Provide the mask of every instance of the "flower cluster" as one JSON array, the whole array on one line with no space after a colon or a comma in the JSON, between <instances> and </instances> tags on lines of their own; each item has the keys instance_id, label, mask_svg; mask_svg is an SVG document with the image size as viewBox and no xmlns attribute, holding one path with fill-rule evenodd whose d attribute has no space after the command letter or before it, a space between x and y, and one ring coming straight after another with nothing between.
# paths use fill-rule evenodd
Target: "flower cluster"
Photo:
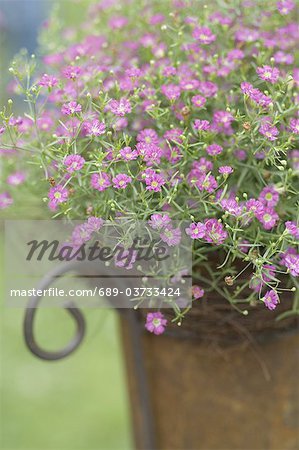
<instances>
[{"instance_id":1,"label":"flower cluster","mask_svg":"<svg viewBox=\"0 0 299 450\"><path fill-rule=\"evenodd\" d=\"M219 267L204 287L207 294L217 282L219 292L235 307L243 302L246 307L258 303L273 311L283 301L282 292L293 292L298 285L299 267L298 237L299 114L299 75L298 62L299 32L296 20L296 6L293 0L269 1L265 11L263 1L232 1L217 10L212 2L197 10L190 0L166 0L162 2L97 0L90 2L81 29L57 28L54 14L42 31L43 70L35 71L35 58L17 57L10 70L15 80L9 87L11 95L18 93L24 96L29 109L23 116L13 115L11 103L1 111L0 136L0 151L4 161L2 175L3 187L0 193L0 209L9 209L17 197L18 185L39 179L43 185L37 193L55 216L73 219L113 218L121 215L148 221L149 225L160 233L161 240L173 247L180 242L181 233L186 233L194 245L194 265L209 265L212 260L219 259ZM149 313L146 328L157 335L163 332L167 323L161 312ZM183 231L172 226L171 219L190 223ZM203 295L203 287L195 285L192 297L199 300ZM243 285L229 287L223 280L233 278ZM246 278L237 276L245 264L250 273ZM299 301L295 298L292 314L299 314ZM89 227L80 231L78 240L89 234Z\"/></svg>"}]
</instances>

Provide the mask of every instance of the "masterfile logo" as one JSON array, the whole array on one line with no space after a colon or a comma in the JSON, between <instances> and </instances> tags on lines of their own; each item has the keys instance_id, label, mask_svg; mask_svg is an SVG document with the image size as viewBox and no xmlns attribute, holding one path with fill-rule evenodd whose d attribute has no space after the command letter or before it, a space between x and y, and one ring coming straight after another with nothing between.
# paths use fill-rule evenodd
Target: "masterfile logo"
<instances>
[{"instance_id":1,"label":"masterfile logo","mask_svg":"<svg viewBox=\"0 0 299 450\"><path fill-rule=\"evenodd\" d=\"M125 220L118 218L112 221L93 218L88 222L79 221L67 222L61 220L43 221L7 221L5 225L5 264L7 301L9 306L26 306L27 298L34 297L43 297L41 306L51 307L64 305L67 298L72 297L78 306L95 307L104 307L111 306L119 308L167 308L175 306L182 307L191 305L192 264L191 243L185 233L186 224L182 222L174 222L169 230L153 229L148 222L142 221ZM53 287L47 283L47 289L38 289L50 276Z\"/></svg>"}]
</instances>

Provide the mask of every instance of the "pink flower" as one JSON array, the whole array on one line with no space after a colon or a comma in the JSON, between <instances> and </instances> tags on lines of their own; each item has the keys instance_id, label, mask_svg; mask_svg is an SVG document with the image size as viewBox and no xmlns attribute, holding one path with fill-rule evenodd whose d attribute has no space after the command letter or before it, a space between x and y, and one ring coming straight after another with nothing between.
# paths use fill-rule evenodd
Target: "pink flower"
<instances>
[{"instance_id":1,"label":"pink flower","mask_svg":"<svg viewBox=\"0 0 299 450\"><path fill-rule=\"evenodd\" d=\"M54 65L62 63L63 59L63 55L60 53L55 53L53 54L44 55L46 56L43 58L43 62L47 65Z\"/></svg>"},{"instance_id":2,"label":"pink flower","mask_svg":"<svg viewBox=\"0 0 299 450\"><path fill-rule=\"evenodd\" d=\"M127 127L128 125L128 119L125 117L121 117L117 119L116 120L114 124L113 127L116 131L119 131Z\"/></svg>"},{"instance_id":3,"label":"pink flower","mask_svg":"<svg viewBox=\"0 0 299 450\"><path fill-rule=\"evenodd\" d=\"M192 288L192 297L193 295L194 299L198 299L203 297L205 292L204 289L197 285L193 285Z\"/></svg>"},{"instance_id":4,"label":"pink flower","mask_svg":"<svg viewBox=\"0 0 299 450\"><path fill-rule=\"evenodd\" d=\"M23 118L19 116L17 117L12 116L9 120L9 125L13 126L17 126L22 125L22 124L24 120Z\"/></svg>"},{"instance_id":5,"label":"pink flower","mask_svg":"<svg viewBox=\"0 0 299 450\"><path fill-rule=\"evenodd\" d=\"M214 176L210 175L201 174L201 175L198 179L195 184L198 188L201 191L205 190L210 193L212 193L218 186L218 184Z\"/></svg>"},{"instance_id":6,"label":"pink flower","mask_svg":"<svg viewBox=\"0 0 299 450\"><path fill-rule=\"evenodd\" d=\"M190 171L187 177L187 181L190 186L195 187L193 186L198 186L200 182L202 179L203 172L199 170L196 168L195 168L191 170Z\"/></svg>"},{"instance_id":7,"label":"pink flower","mask_svg":"<svg viewBox=\"0 0 299 450\"><path fill-rule=\"evenodd\" d=\"M114 99L115 100L111 100L108 106L108 108L111 112L117 116L122 117L126 115L127 114L131 113L132 109L130 101L125 98L121 98L119 101Z\"/></svg>"},{"instance_id":8,"label":"pink flower","mask_svg":"<svg viewBox=\"0 0 299 450\"><path fill-rule=\"evenodd\" d=\"M273 84L277 82L279 78L280 74L280 73L279 69L270 67L270 66L265 65L262 67L258 67L256 70L257 73L260 79L261 78L263 80L268 81Z\"/></svg>"},{"instance_id":9,"label":"pink flower","mask_svg":"<svg viewBox=\"0 0 299 450\"><path fill-rule=\"evenodd\" d=\"M237 41L244 42L253 42L259 39L259 31L255 29L247 28L243 26L240 26L238 30L236 31L235 36Z\"/></svg>"},{"instance_id":10,"label":"pink flower","mask_svg":"<svg viewBox=\"0 0 299 450\"><path fill-rule=\"evenodd\" d=\"M91 186L101 192L102 191L106 190L109 186L111 186L110 178L108 174L104 172L99 173L101 174L94 173L96 174L92 174L91 179Z\"/></svg>"},{"instance_id":11,"label":"pink flower","mask_svg":"<svg viewBox=\"0 0 299 450\"><path fill-rule=\"evenodd\" d=\"M225 211L232 215L237 217L241 215L242 213L242 208L235 199L224 199L221 201L221 205L224 211Z\"/></svg>"},{"instance_id":12,"label":"pink flower","mask_svg":"<svg viewBox=\"0 0 299 450\"><path fill-rule=\"evenodd\" d=\"M73 155L68 155L64 160L64 164L67 168L67 172L72 173L75 171L81 170L85 163L85 159L79 155L75 154L71 154Z\"/></svg>"},{"instance_id":13,"label":"pink flower","mask_svg":"<svg viewBox=\"0 0 299 450\"><path fill-rule=\"evenodd\" d=\"M173 147L169 146L164 150L164 156L170 163L174 164L180 161L183 157L181 150L177 147Z\"/></svg>"},{"instance_id":14,"label":"pink flower","mask_svg":"<svg viewBox=\"0 0 299 450\"><path fill-rule=\"evenodd\" d=\"M204 237L206 232L206 228L204 224L200 222L196 223L192 223L189 227L185 229L187 235L191 237L191 239L195 239L202 238Z\"/></svg>"},{"instance_id":15,"label":"pink flower","mask_svg":"<svg viewBox=\"0 0 299 450\"><path fill-rule=\"evenodd\" d=\"M292 118L290 121L290 127L291 131L295 134L299 134L299 119Z\"/></svg>"},{"instance_id":16,"label":"pink flower","mask_svg":"<svg viewBox=\"0 0 299 450\"><path fill-rule=\"evenodd\" d=\"M139 142L136 147L139 155L143 157L146 162L151 163L160 163L160 159L162 155L162 150L160 147L155 144L147 144L143 142Z\"/></svg>"},{"instance_id":17,"label":"pink flower","mask_svg":"<svg viewBox=\"0 0 299 450\"><path fill-rule=\"evenodd\" d=\"M13 200L9 193L7 192L2 192L4 193L0 193L0 210L8 207L13 204Z\"/></svg>"},{"instance_id":18,"label":"pink flower","mask_svg":"<svg viewBox=\"0 0 299 450\"><path fill-rule=\"evenodd\" d=\"M183 135L183 130L182 130L178 128L174 128L165 132L163 137L167 140L170 141L172 141L177 144L181 144L183 141L181 136Z\"/></svg>"},{"instance_id":19,"label":"pink flower","mask_svg":"<svg viewBox=\"0 0 299 450\"><path fill-rule=\"evenodd\" d=\"M7 179L7 183L14 186L17 186L21 184L25 181L25 174L22 172L15 172L11 174L10 174Z\"/></svg>"},{"instance_id":20,"label":"pink flower","mask_svg":"<svg viewBox=\"0 0 299 450\"><path fill-rule=\"evenodd\" d=\"M76 66L66 66L62 71L63 76L66 78L74 80L77 78L78 78L81 73L81 68Z\"/></svg>"},{"instance_id":21,"label":"pink flower","mask_svg":"<svg viewBox=\"0 0 299 450\"><path fill-rule=\"evenodd\" d=\"M170 85L162 85L161 88L161 92L166 96L168 100L172 101L176 100L180 97L181 93L181 90L179 86L172 84L168 84Z\"/></svg>"},{"instance_id":22,"label":"pink flower","mask_svg":"<svg viewBox=\"0 0 299 450\"><path fill-rule=\"evenodd\" d=\"M299 276L299 254L295 253L294 254L290 253L288 253L284 258L283 260L284 264L288 269L289 270L291 275L295 277Z\"/></svg>"},{"instance_id":23,"label":"pink flower","mask_svg":"<svg viewBox=\"0 0 299 450\"><path fill-rule=\"evenodd\" d=\"M126 188L128 184L132 182L132 178L130 176L120 173L122 174L119 174L112 179L113 185L115 188L120 189L124 189Z\"/></svg>"},{"instance_id":24,"label":"pink flower","mask_svg":"<svg viewBox=\"0 0 299 450\"><path fill-rule=\"evenodd\" d=\"M257 89L254 89L254 90L251 96L250 97L254 102L264 108L268 108L273 102L272 103L272 98L266 95Z\"/></svg>"},{"instance_id":25,"label":"pink flower","mask_svg":"<svg viewBox=\"0 0 299 450\"><path fill-rule=\"evenodd\" d=\"M212 144L208 146L206 150L209 155L212 156L216 156L222 153L223 149L222 146L221 146L217 144Z\"/></svg>"},{"instance_id":26,"label":"pink flower","mask_svg":"<svg viewBox=\"0 0 299 450\"><path fill-rule=\"evenodd\" d=\"M291 221L287 221L285 224L286 230L293 236L297 239L299 239L299 227L295 222Z\"/></svg>"},{"instance_id":27,"label":"pink flower","mask_svg":"<svg viewBox=\"0 0 299 450\"><path fill-rule=\"evenodd\" d=\"M43 131L48 131L54 126L54 122L50 116L45 115L43 116L38 118L36 122L38 128Z\"/></svg>"},{"instance_id":28,"label":"pink flower","mask_svg":"<svg viewBox=\"0 0 299 450\"><path fill-rule=\"evenodd\" d=\"M201 120L197 119L194 123L194 128L197 130L202 131L206 131L210 129L210 125L209 121L205 120Z\"/></svg>"},{"instance_id":29,"label":"pink flower","mask_svg":"<svg viewBox=\"0 0 299 450\"><path fill-rule=\"evenodd\" d=\"M294 82L298 87L299 85L299 68L294 68L293 73L293 78Z\"/></svg>"},{"instance_id":30,"label":"pink flower","mask_svg":"<svg viewBox=\"0 0 299 450\"><path fill-rule=\"evenodd\" d=\"M269 230L273 228L276 224L279 219L279 217L275 210L274 211L271 207L267 207L263 205L260 207L258 207L256 212L255 213L256 218L261 222L264 228L264 229Z\"/></svg>"},{"instance_id":31,"label":"pink flower","mask_svg":"<svg viewBox=\"0 0 299 450\"><path fill-rule=\"evenodd\" d=\"M134 160L138 158L138 153L136 150L132 150L131 147L124 147L124 148L120 150L120 155L125 161L129 161Z\"/></svg>"},{"instance_id":32,"label":"pink flower","mask_svg":"<svg viewBox=\"0 0 299 450\"><path fill-rule=\"evenodd\" d=\"M279 12L283 15L286 15L290 13L295 7L295 2L292 0L282 0L277 2L277 8Z\"/></svg>"},{"instance_id":33,"label":"pink flower","mask_svg":"<svg viewBox=\"0 0 299 450\"><path fill-rule=\"evenodd\" d=\"M212 170L213 168L213 163L204 157L202 157L198 160L200 161L194 161L192 165L192 166L194 169L204 173L206 173Z\"/></svg>"},{"instance_id":34,"label":"pink flower","mask_svg":"<svg viewBox=\"0 0 299 450\"><path fill-rule=\"evenodd\" d=\"M109 21L109 26L113 29L120 29L124 27L128 24L128 20L126 17L122 16L113 16Z\"/></svg>"},{"instance_id":35,"label":"pink flower","mask_svg":"<svg viewBox=\"0 0 299 450\"><path fill-rule=\"evenodd\" d=\"M106 129L105 123L100 121L96 119L94 121L88 122L89 121L84 122L83 127L84 131L86 134L86 136L99 136L104 134Z\"/></svg>"},{"instance_id":36,"label":"pink flower","mask_svg":"<svg viewBox=\"0 0 299 450\"><path fill-rule=\"evenodd\" d=\"M168 246L175 246L179 244L181 240L181 232L179 228L172 228L172 227L168 225L168 226L164 228L162 232L161 231L160 236L163 242L167 243Z\"/></svg>"},{"instance_id":37,"label":"pink flower","mask_svg":"<svg viewBox=\"0 0 299 450\"><path fill-rule=\"evenodd\" d=\"M163 72L162 72L165 77L174 76L176 75L177 71L175 67L171 66L166 66L163 70Z\"/></svg>"},{"instance_id":38,"label":"pink flower","mask_svg":"<svg viewBox=\"0 0 299 450\"><path fill-rule=\"evenodd\" d=\"M159 335L164 333L166 325L167 325L167 321L164 317L164 315L160 312L155 312L153 313L148 313L147 315L145 327L148 331L155 334L155 335Z\"/></svg>"},{"instance_id":39,"label":"pink flower","mask_svg":"<svg viewBox=\"0 0 299 450\"><path fill-rule=\"evenodd\" d=\"M231 25L232 22L232 18L224 15L217 11L216 12L212 14L209 18L212 22L214 22L218 23L222 25Z\"/></svg>"},{"instance_id":40,"label":"pink flower","mask_svg":"<svg viewBox=\"0 0 299 450\"><path fill-rule=\"evenodd\" d=\"M279 302L279 298L277 292L273 290L269 290L265 295L263 299L264 302L266 307L270 310L274 310L277 306Z\"/></svg>"},{"instance_id":41,"label":"pink flower","mask_svg":"<svg viewBox=\"0 0 299 450\"><path fill-rule=\"evenodd\" d=\"M234 118L231 113L227 111L223 111L219 110L220 111L216 111L213 115L213 120L214 124L221 127L225 129L230 127L232 122L234 121Z\"/></svg>"},{"instance_id":42,"label":"pink flower","mask_svg":"<svg viewBox=\"0 0 299 450\"><path fill-rule=\"evenodd\" d=\"M231 174L234 171L232 167L230 166L220 166L218 170L220 174L227 175Z\"/></svg>"},{"instance_id":43,"label":"pink flower","mask_svg":"<svg viewBox=\"0 0 299 450\"><path fill-rule=\"evenodd\" d=\"M221 223L216 219L209 219L205 221L205 240L210 243L217 245L219 245L223 243L227 238L228 237L228 233L224 230L222 223Z\"/></svg>"},{"instance_id":44,"label":"pink flower","mask_svg":"<svg viewBox=\"0 0 299 450\"><path fill-rule=\"evenodd\" d=\"M122 253L116 253L115 258L115 265L118 267L123 267L127 269L127 270L131 270L133 267L138 255L138 251L133 250L133 253L130 248L127 250L123 248L121 252Z\"/></svg>"},{"instance_id":45,"label":"pink flower","mask_svg":"<svg viewBox=\"0 0 299 450\"><path fill-rule=\"evenodd\" d=\"M252 101L261 106L266 108L267 107L272 103L272 99L264 94L258 89L253 88L251 84L247 82L243 82L242 84L241 82L241 89L244 94L249 96Z\"/></svg>"},{"instance_id":46,"label":"pink flower","mask_svg":"<svg viewBox=\"0 0 299 450\"><path fill-rule=\"evenodd\" d=\"M203 81L199 83L199 91L206 97L212 97L216 95L218 91L218 88L216 84L210 81Z\"/></svg>"},{"instance_id":47,"label":"pink flower","mask_svg":"<svg viewBox=\"0 0 299 450\"><path fill-rule=\"evenodd\" d=\"M61 112L66 115L70 115L81 112L82 110L82 106L74 101L62 105Z\"/></svg>"},{"instance_id":48,"label":"pink flower","mask_svg":"<svg viewBox=\"0 0 299 450\"><path fill-rule=\"evenodd\" d=\"M189 91L193 91L197 89L198 89L199 85L199 81L196 79L184 79L180 81L180 87L182 90Z\"/></svg>"},{"instance_id":49,"label":"pink flower","mask_svg":"<svg viewBox=\"0 0 299 450\"><path fill-rule=\"evenodd\" d=\"M74 229L72 235L72 244L75 248L80 246L91 239L92 231L85 222L84 224L77 225Z\"/></svg>"},{"instance_id":50,"label":"pink flower","mask_svg":"<svg viewBox=\"0 0 299 450\"><path fill-rule=\"evenodd\" d=\"M279 132L277 128L269 123L270 122L264 122L259 129L259 132L271 141L275 141L276 140L278 135L279 135Z\"/></svg>"},{"instance_id":51,"label":"pink flower","mask_svg":"<svg viewBox=\"0 0 299 450\"><path fill-rule=\"evenodd\" d=\"M68 190L61 185L57 185L57 186L51 188L48 194L48 198L50 199L50 204L54 206L58 205L57 204L66 202L68 198L69 194Z\"/></svg>"},{"instance_id":52,"label":"pink flower","mask_svg":"<svg viewBox=\"0 0 299 450\"><path fill-rule=\"evenodd\" d=\"M201 44L208 45L215 41L216 37L208 27L196 27L193 32L192 35L194 39L198 40Z\"/></svg>"},{"instance_id":53,"label":"pink flower","mask_svg":"<svg viewBox=\"0 0 299 450\"><path fill-rule=\"evenodd\" d=\"M283 52L284 51L277 51L273 56L275 63L280 64L284 64L289 65L293 64L294 60L294 56L292 54Z\"/></svg>"},{"instance_id":54,"label":"pink flower","mask_svg":"<svg viewBox=\"0 0 299 450\"><path fill-rule=\"evenodd\" d=\"M199 108L203 107L205 105L206 101L206 99L200 95L196 95L191 98L191 100L194 106L198 107Z\"/></svg>"},{"instance_id":55,"label":"pink flower","mask_svg":"<svg viewBox=\"0 0 299 450\"><path fill-rule=\"evenodd\" d=\"M131 78L137 78L143 75L142 74L142 73L140 69L135 67L131 67L133 68L128 69L125 71L126 75L130 77Z\"/></svg>"},{"instance_id":56,"label":"pink flower","mask_svg":"<svg viewBox=\"0 0 299 450\"><path fill-rule=\"evenodd\" d=\"M278 203L279 199L279 195L275 188L272 186L266 186L261 192L259 196L258 200L264 204L269 207L273 207L274 206Z\"/></svg>"},{"instance_id":57,"label":"pink flower","mask_svg":"<svg viewBox=\"0 0 299 450\"><path fill-rule=\"evenodd\" d=\"M87 229L91 232L95 232L99 230L104 224L104 220L101 218L99 218L92 216L88 218L86 225Z\"/></svg>"},{"instance_id":58,"label":"pink flower","mask_svg":"<svg viewBox=\"0 0 299 450\"><path fill-rule=\"evenodd\" d=\"M259 201L255 199L249 199L246 203L246 208L248 212L256 213L259 208L260 210L263 206L263 204Z\"/></svg>"},{"instance_id":59,"label":"pink flower","mask_svg":"<svg viewBox=\"0 0 299 450\"><path fill-rule=\"evenodd\" d=\"M58 83L58 79L53 76L45 74L44 74L38 83L38 85L43 86L50 88L51 88L57 85Z\"/></svg>"},{"instance_id":60,"label":"pink flower","mask_svg":"<svg viewBox=\"0 0 299 450\"><path fill-rule=\"evenodd\" d=\"M147 186L146 189L150 191L160 192L161 191L161 187L165 184L165 180L164 180L163 176L153 171L153 173L151 173L145 178L145 182Z\"/></svg>"},{"instance_id":61,"label":"pink flower","mask_svg":"<svg viewBox=\"0 0 299 450\"><path fill-rule=\"evenodd\" d=\"M147 129L143 129L142 131L138 133L137 137L137 141L140 142L147 144L153 144L158 145L159 143L159 139L158 135L155 130L148 128Z\"/></svg>"},{"instance_id":62,"label":"pink flower","mask_svg":"<svg viewBox=\"0 0 299 450\"><path fill-rule=\"evenodd\" d=\"M227 59L230 61L241 60L243 59L245 55L243 51L239 49L235 48L227 53Z\"/></svg>"},{"instance_id":63,"label":"pink flower","mask_svg":"<svg viewBox=\"0 0 299 450\"><path fill-rule=\"evenodd\" d=\"M156 230L160 230L165 228L169 226L171 222L171 221L170 217L166 214L153 214L148 222L148 223L151 227L152 228Z\"/></svg>"},{"instance_id":64,"label":"pink flower","mask_svg":"<svg viewBox=\"0 0 299 450\"><path fill-rule=\"evenodd\" d=\"M30 119L26 117L25 117L20 120L17 119L17 123L11 123L11 121L9 121L10 123L10 125L16 125L20 133L27 133L32 130L34 122ZM39 117L38 119L37 117L37 125L39 129L40 125L40 124L43 119L41 118L43 117Z\"/></svg>"}]
</instances>

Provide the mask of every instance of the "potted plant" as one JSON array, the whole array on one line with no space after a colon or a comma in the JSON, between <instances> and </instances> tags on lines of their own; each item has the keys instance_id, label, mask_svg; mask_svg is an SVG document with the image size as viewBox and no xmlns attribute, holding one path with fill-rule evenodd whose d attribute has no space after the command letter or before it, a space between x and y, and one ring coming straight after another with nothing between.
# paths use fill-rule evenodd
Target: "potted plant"
<instances>
[{"instance_id":1,"label":"potted plant","mask_svg":"<svg viewBox=\"0 0 299 450\"><path fill-rule=\"evenodd\" d=\"M25 183L36 188L36 194L48 207L53 217L88 220L92 217L110 219L129 213L137 220L145 220L166 233L171 231L171 220L185 220L188 224L183 231L193 244L193 308L134 312L144 331L140 336L142 343L157 436L157 448L206 448L295 449L298 444L298 333L299 299L297 292L299 271L298 234L298 137L299 131L298 98L299 72L297 67L299 34L296 19L296 6L293 0L270 1L266 4L257 0L206 3L181 0L113 2L104 0L89 3L80 27L65 27L54 13L41 32L42 64L36 62L35 56L18 55L9 70L15 78L9 89L24 96L28 110L21 117L14 116L12 99L1 113L2 178L7 182L0 195L0 208L9 208ZM140 418L128 323L123 328L133 402L138 448L146 446L138 427Z\"/></svg>"}]
</instances>

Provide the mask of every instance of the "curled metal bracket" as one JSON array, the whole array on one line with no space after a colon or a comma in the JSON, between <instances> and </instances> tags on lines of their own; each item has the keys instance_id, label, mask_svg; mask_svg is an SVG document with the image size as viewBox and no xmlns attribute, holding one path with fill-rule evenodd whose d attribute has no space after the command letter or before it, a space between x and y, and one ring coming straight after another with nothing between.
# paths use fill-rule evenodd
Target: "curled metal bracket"
<instances>
[{"instance_id":1,"label":"curled metal bracket","mask_svg":"<svg viewBox=\"0 0 299 450\"><path fill-rule=\"evenodd\" d=\"M64 348L57 351L48 351L41 348L36 341L34 333L34 322L38 307L43 297L35 296L29 302L26 309L23 325L24 340L29 350L36 356L44 360L51 361L59 360L66 357L75 351L81 343L85 335L85 331L86 327L84 317L81 311L71 302L65 303L65 308L76 322L77 328L75 336ZM57 268L45 276L39 284L36 290L46 290L55 280L55 279L66 273L76 269L76 265L73 263L58 266Z\"/></svg>"}]
</instances>

